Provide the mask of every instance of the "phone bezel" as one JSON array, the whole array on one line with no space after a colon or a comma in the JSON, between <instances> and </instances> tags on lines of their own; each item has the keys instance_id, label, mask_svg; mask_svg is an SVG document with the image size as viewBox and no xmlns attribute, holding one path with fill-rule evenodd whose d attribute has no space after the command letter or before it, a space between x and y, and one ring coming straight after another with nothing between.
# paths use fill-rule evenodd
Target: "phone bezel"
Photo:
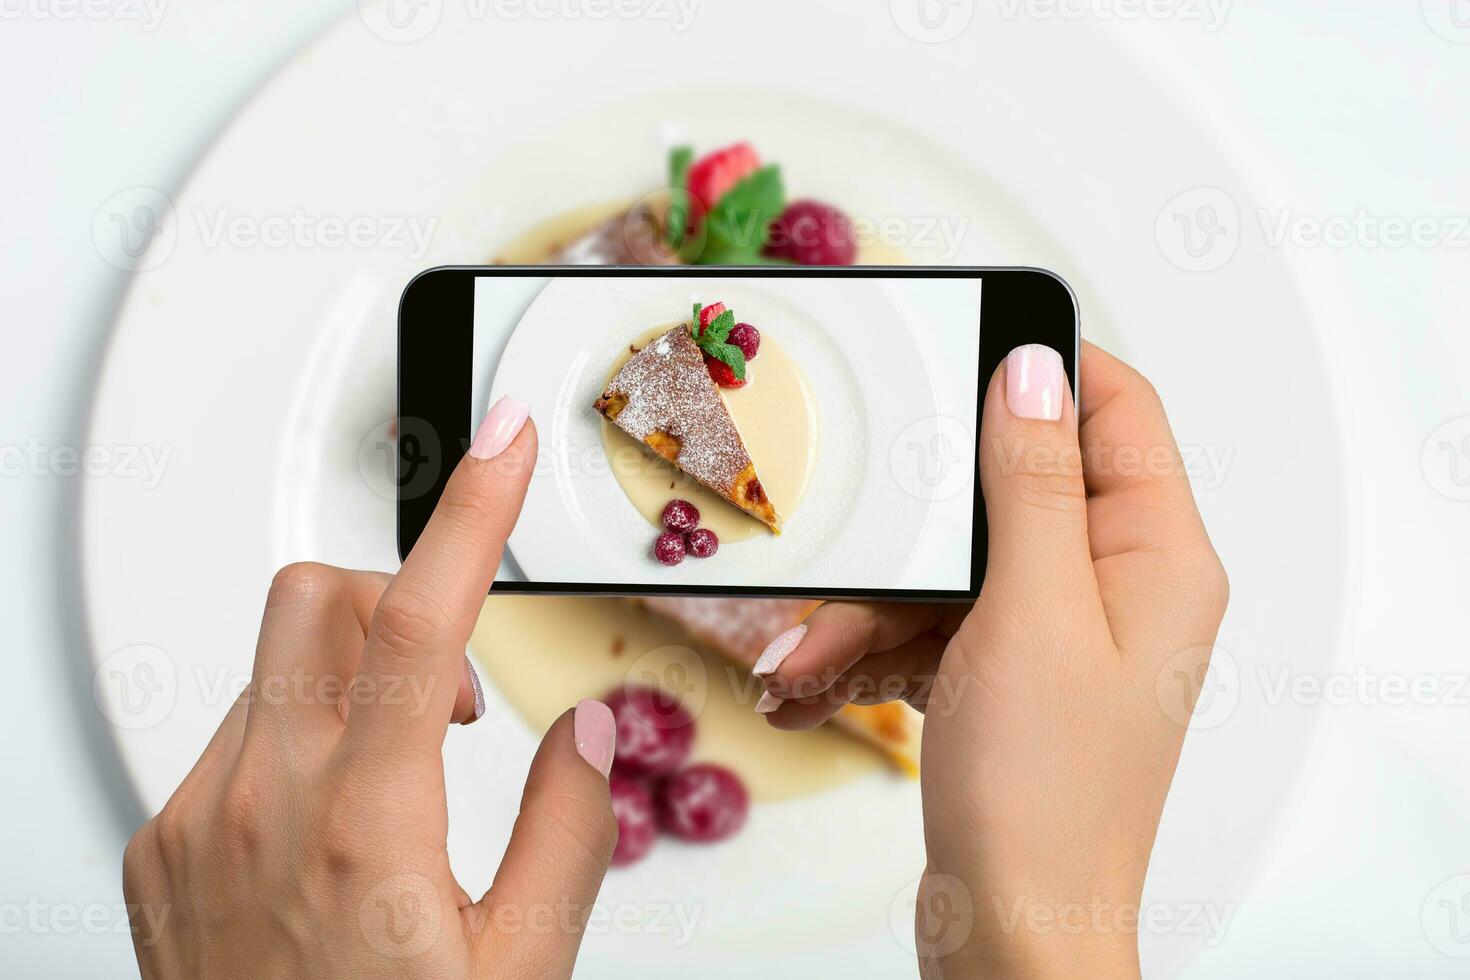
<instances>
[{"instance_id":1,"label":"phone bezel","mask_svg":"<svg viewBox=\"0 0 1470 980\"><path fill-rule=\"evenodd\" d=\"M526 276L588 277L757 278L806 277L849 278L977 278L982 281L979 380L973 432L978 436L985 392L992 374L1010 350L1025 344L1043 344L1061 353L1075 401L1080 338L1078 305L1071 287L1055 273L1036 268L888 266L818 267L776 266L440 266L420 273L405 287L398 310L397 540L400 559L405 558L425 526L450 475L470 446L475 279ZM945 601L974 600L983 582L988 541L983 494L980 490L977 459L970 587L963 590L786 588L775 586L725 586L495 581L493 593L624 596L675 595Z\"/></svg>"}]
</instances>

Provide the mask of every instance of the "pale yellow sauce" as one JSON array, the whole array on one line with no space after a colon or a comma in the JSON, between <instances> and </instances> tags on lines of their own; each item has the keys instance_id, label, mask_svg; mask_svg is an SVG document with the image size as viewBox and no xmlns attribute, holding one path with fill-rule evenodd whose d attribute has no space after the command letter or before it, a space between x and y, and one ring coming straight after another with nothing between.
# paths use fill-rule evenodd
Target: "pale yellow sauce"
<instances>
[{"instance_id":1,"label":"pale yellow sauce","mask_svg":"<svg viewBox=\"0 0 1470 980\"><path fill-rule=\"evenodd\" d=\"M763 334L757 358L748 363L746 387L721 391L766 492L785 523L792 519L816 464L818 422L816 402L807 379L795 361L771 335ZM715 531L722 546L771 532L765 526L650 451L622 430L604 420L603 441L612 472L633 505L654 527L660 527L662 510L671 499L687 499L701 511L701 525ZM640 349L675 325L666 323L631 339L630 345ZM625 347L612 363L606 376L609 380L634 353Z\"/></svg>"},{"instance_id":2,"label":"pale yellow sauce","mask_svg":"<svg viewBox=\"0 0 1470 980\"><path fill-rule=\"evenodd\" d=\"M753 709L761 689L745 669L693 645L683 630L637 607L630 600L571 597L493 596L486 601L472 639L472 648L485 680L501 692L533 731L541 732L582 697L600 698L628 681L678 689L682 700L697 716L692 759L722 764L738 773L757 801L782 800L823 791L889 767L879 752L828 726L798 734L774 730Z\"/></svg>"}]
</instances>

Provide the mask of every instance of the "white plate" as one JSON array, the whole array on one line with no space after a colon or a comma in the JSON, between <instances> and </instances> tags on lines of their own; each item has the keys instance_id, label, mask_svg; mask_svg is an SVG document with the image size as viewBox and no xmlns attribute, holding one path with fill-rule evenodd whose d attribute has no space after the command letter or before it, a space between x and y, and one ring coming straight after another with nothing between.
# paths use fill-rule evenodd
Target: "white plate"
<instances>
[{"instance_id":1,"label":"white plate","mask_svg":"<svg viewBox=\"0 0 1470 980\"><path fill-rule=\"evenodd\" d=\"M548 465L539 466L509 548L524 574L534 580L585 582L657 580L687 584L752 583L859 588L873 585L870 556L884 555L886 581L899 588L928 516L929 503L903 491L895 480L870 477L909 421L937 414L936 396L911 327L874 283L843 280L838 290L825 280L797 279L734 282L730 280L576 280L549 283L522 317L502 355L490 398L523 391L546 432ZM817 466L799 506L785 517L782 536L763 535L722 546L717 561L684 563L674 570L656 565L650 553L651 530L608 468L577 462L604 458L601 419L589 407L604 388L608 366L617 352L653 325L678 319L695 297L715 295L780 343L812 379L820 426ZM881 358L848 355L834 339L831 324L840 324L854 336L884 338ZM600 317L588 319L589 289L595 290ZM874 513L884 515L882 522L866 521L857 534L852 522ZM864 398L864 392L882 392L881 399Z\"/></svg>"},{"instance_id":2,"label":"white plate","mask_svg":"<svg viewBox=\"0 0 1470 980\"><path fill-rule=\"evenodd\" d=\"M122 308L99 382L89 440L105 446L167 448L170 462L159 486L115 478L86 484L81 512L86 620L120 751L145 807L158 808L189 768L228 705L227 685L248 675L261 604L271 571L294 558L385 568L395 565L392 497L383 473L383 425L394 412L394 318L398 293L415 272L434 263L482 261L532 222L579 204L641 194L662 179L662 151L673 130L704 148L744 136L781 164L795 193L823 196L859 215L897 218L917 235L944 216L968 221L955 248L910 248L918 260L1051 267L1077 289L1086 337L1115 339L1163 391L1180 441L1214 450L1227 465L1200 468L1200 505L1233 578L1233 605L1221 638L1236 672L1223 723L1191 734L1170 799L1149 880L1149 902L1239 902L1270 843L1312 735L1309 716L1267 703L1255 680L1288 652L1301 672L1328 660L1343 622L1353 526L1344 495L1340 420L1320 342L1283 258L1246 225L1233 258L1214 271L1194 273L1167 235L1178 194L1217 187L1248 215L1256 198L1207 136L1097 24L1010 18L979 4L967 32L946 44L919 43L897 29L886 4L748 2L701 6L693 29L679 34L659 20L472 21L468 4L421 4L443 15L417 43L387 43L355 16L307 48L230 124L181 193ZM807 853L806 873L752 880L742 848L711 849L701 857L702 889L725 914L711 918L705 944L645 956L648 976L787 974L793 966L857 977L913 972L904 934L888 922L905 897L893 884L896 867L920 871L912 802L881 793L854 805L836 794L758 813L761 833ZM447 740L453 865L473 891L498 860L532 735L500 715ZM206 235L219 215L255 223L302 208L312 218L399 218L437 220L425 252L294 239L272 246ZM852 903L834 911L813 902L775 936L769 919L722 903L731 894L798 894L823 875L842 882ZM673 52L734 51L739 80L762 88L691 87ZM1143 938L1146 968L1174 975L1211 937L1180 932ZM585 976L611 975L640 943L611 934L591 941L580 965ZM909 832L873 837L872 811Z\"/></svg>"}]
</instances>

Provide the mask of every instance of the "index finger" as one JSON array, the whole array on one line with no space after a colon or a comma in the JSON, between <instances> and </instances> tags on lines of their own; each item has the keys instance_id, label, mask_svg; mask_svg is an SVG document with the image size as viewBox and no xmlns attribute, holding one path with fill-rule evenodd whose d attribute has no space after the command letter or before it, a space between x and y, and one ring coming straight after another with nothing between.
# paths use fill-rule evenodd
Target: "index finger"
<instances>
[{"instance_id":1,"label":"index finger","mask_svg":"<svg viewBox=\"0 0 1470 980\"><path fill-rule=\"evenodd\" d=\"M465 648L501 559L503 546L520 512L537 453L535 423L528 424L528 405L507 396L497 401L479 428L467 455L458 463L426 527L378 603L370 625L354 690L346 737L380 752L440 750L464 667Z\"/></svg>"}]
</instances>

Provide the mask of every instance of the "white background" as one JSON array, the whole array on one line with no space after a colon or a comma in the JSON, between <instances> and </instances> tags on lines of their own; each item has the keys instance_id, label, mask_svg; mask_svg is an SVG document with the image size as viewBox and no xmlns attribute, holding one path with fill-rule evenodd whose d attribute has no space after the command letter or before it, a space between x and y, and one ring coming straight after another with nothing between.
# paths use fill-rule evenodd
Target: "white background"
<instances>
[{"instance_id":1,"label":"white background","mask_svg":"<svg viewBox=\"0 0 1470 980\"><path fill-rule=\"evenodd\" d=\"M0 277L5 347L0 359L0 446L79 445L94 371L127 278L103 262L91 243L91 221L99 205L119 190L147 184L172 192L250 92L309 36L354 7L339 0L192 0L168 6L157 31L132 22L58 20L46 0L0 1L1 181L5 195ZM1268 203L1306 216L1450 217L1470 213L1470 133L1463 104L1470 87L1470 45L1453 43L1427 26L1456 0L1257 0L1233 4L1221 29L1102 14L1169 88L1207 120ZM1421 463L1421 448L1439 425L1470 414L1469 249L1448 247L1374 247L1291 246L1306 288L1332 312L1338 343L1332 355L1354 454L1349 488L1363 513L1355 612L1336 667L1409 677L1465 673L1470 506L1435 491L1444 474ZM1321 728L1276 852L1198 976L1458 976L1468 967L1436 950L1425 937L1420 914L1436 883L1470 869L1469 709L1462 706L1389 706L1360 699L1315 707ZM0 685L0 752L6 780L0 865L0 970L11 976L121 976L133 970L127 934L23 922L28 902L53 910L117 904L119 854L135 822L91 700L74 575L76 477L28 474L0 479L5 684ZM1075 0L1071 9L1117 10L1117 3ZM1242 379L1240 398L1276 398Z\"/></svg>"}]
</instances>

